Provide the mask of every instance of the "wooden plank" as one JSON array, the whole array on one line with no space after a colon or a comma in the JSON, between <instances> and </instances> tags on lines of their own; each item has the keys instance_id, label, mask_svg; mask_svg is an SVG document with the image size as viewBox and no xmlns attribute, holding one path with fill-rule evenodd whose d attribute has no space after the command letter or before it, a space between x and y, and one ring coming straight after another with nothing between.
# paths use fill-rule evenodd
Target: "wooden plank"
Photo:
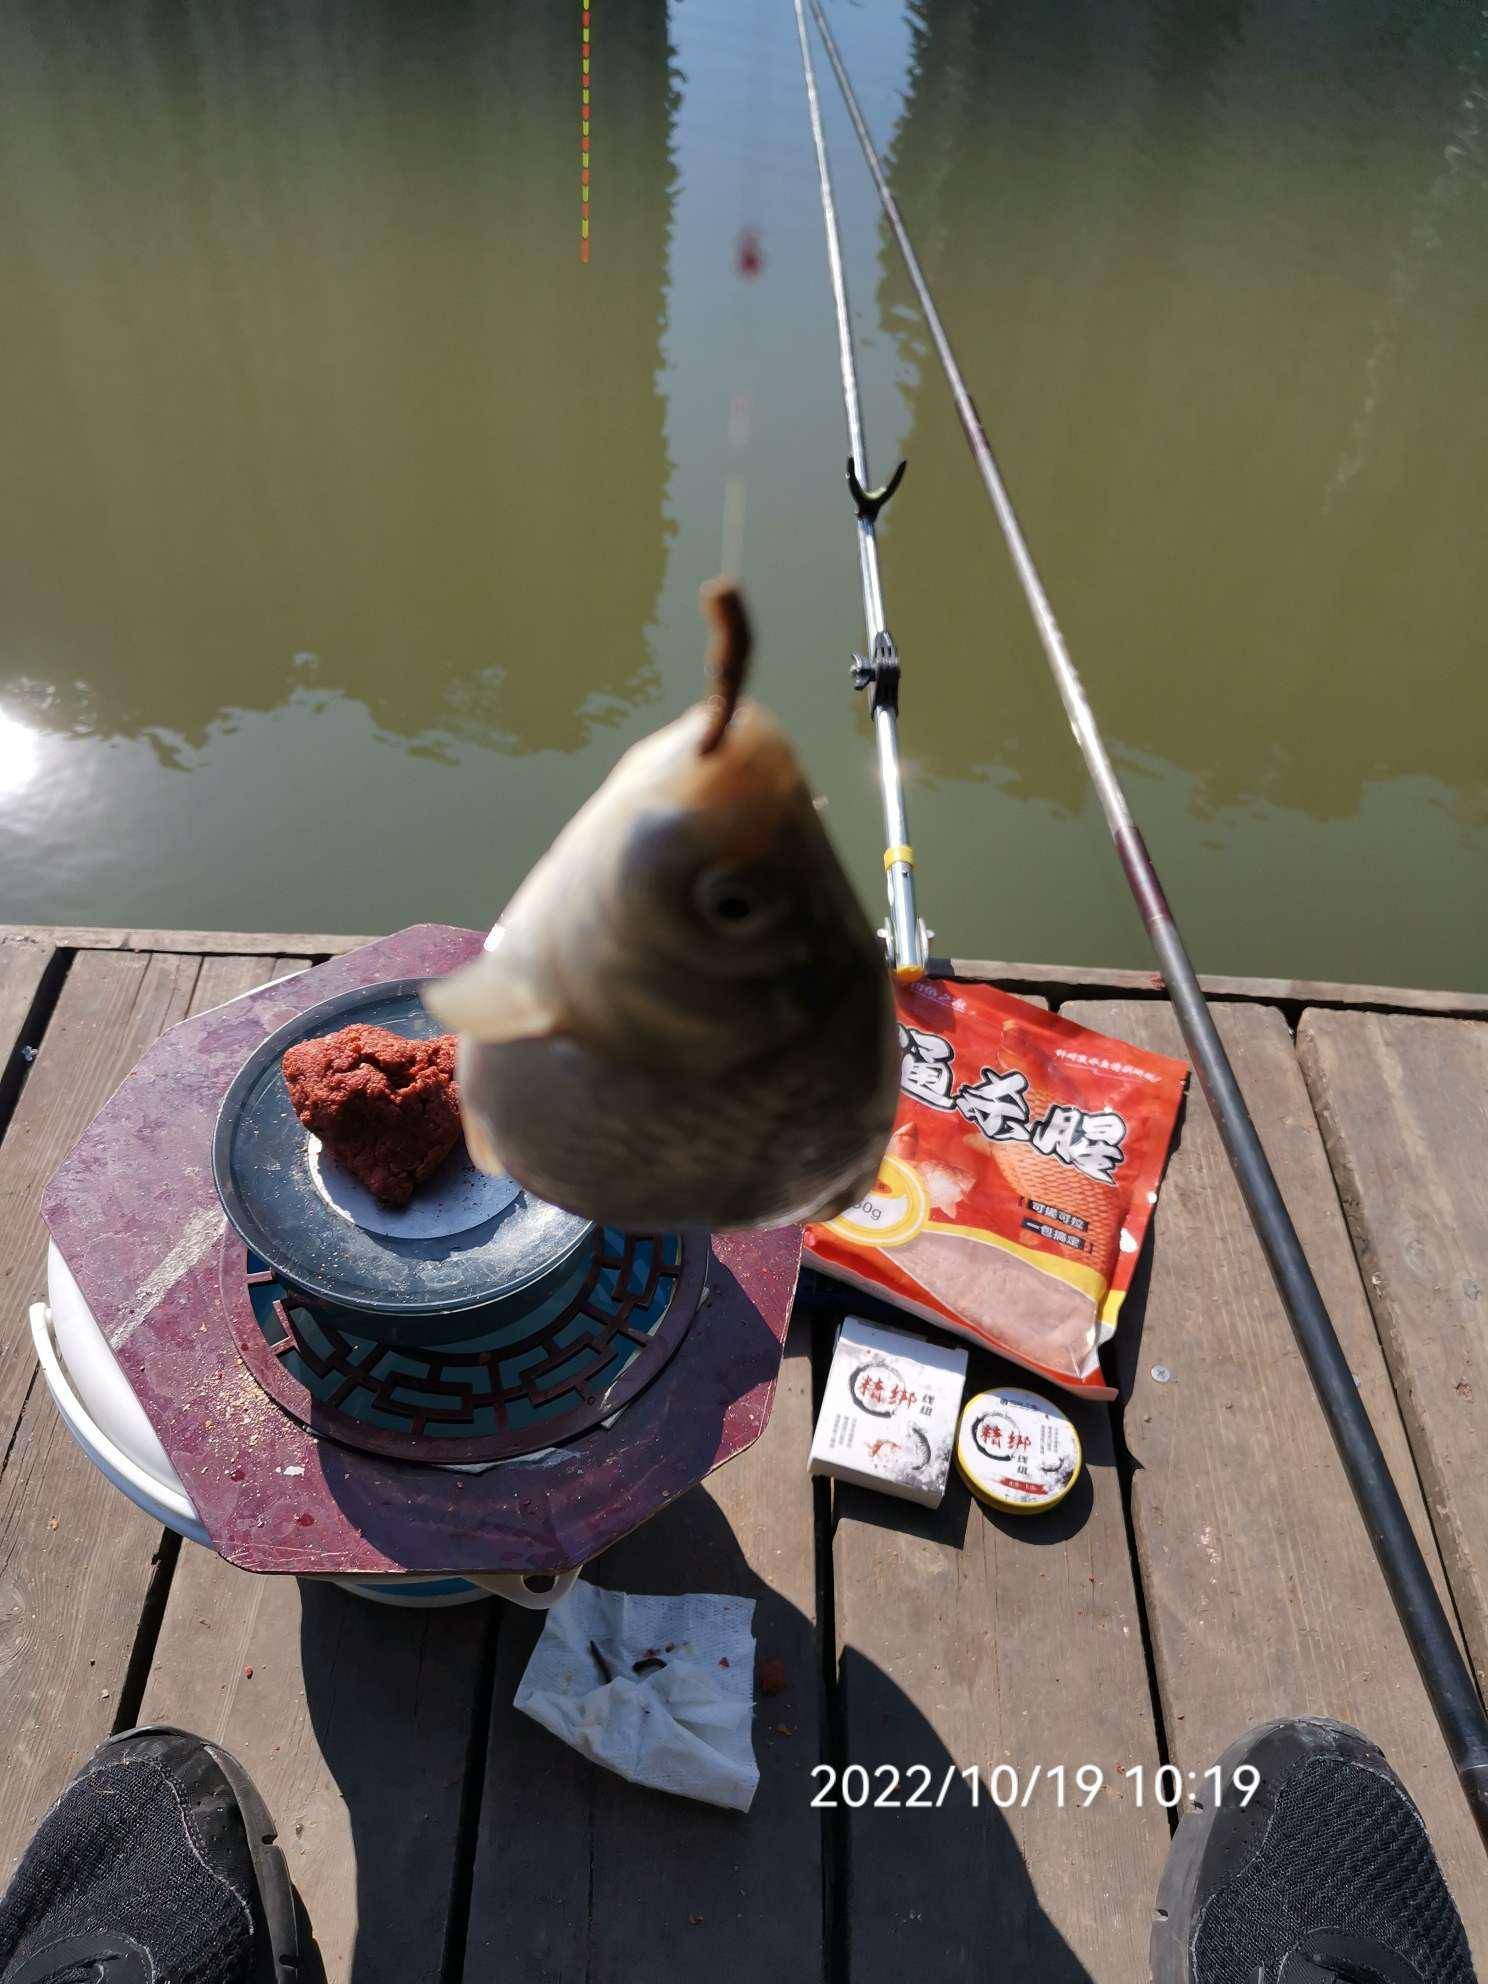
<instances>
[{"instance_id":1,"label":"wooden plank","mask_svg":"<svg viewBox=\"0 0 1488 1984\"><path fill-rule=\"evenodd\" d=\"M485 1707L494 1605L480 1603L447 1610L399 1610L313 1581L252 1576L188 1542L176 1570L143 1701L141 1721L171 1721L221 1741L248 1766L276 1821L290 1872L307 1907L329 1984L397 1984L438 1978L459 1867L461 1797L472 1734Z\"/></svg>"},{"instance_id":2,"label":"wooden plank","mask_svg":"<svg viewBox=\"0 0 1488 1984\"><path fill-rule=\"evenodd\" d=\"M640 1979L762 1977L804 1984L822 1975L822 1875L820 1815L811 1809L811 1768L820 1758L812 1492L806 1470L811 1424L810 1335L796 1319L770 1423L758 1444L605 1555L591 1569L595 1582L634 1593L733 1592L756 1598L755 1633L760 1655L783 1660L789 1686L756 1708L755 1747L762 1781L747 1817L637 1788L587 1763L510 1706L541 1621L506 1607L501 1624L464 1975L470 1984L509 1974L536 1984L636 1984Z\"/></svg>"},{"instance_id":3,"label":"wooden plank","mask_svg":"<svg viewBox=\"0 0 1488 1984\"><path fill-rule=\"evenodd\" d=\"M1417 1672L1208 1110L1194 1087L1158 1207L1145 1308L1132 1301L1117 1342L1128 1401L1124 1427L1134 1462L1133 1519L1172 1760L1184 1772L1202 1773L1246 1727L1276 1716L1320 1713L1359 1726L1381 1745L1416 1797L1475 1944L1488 1949L1488 1886L1481 1882L1481 1850ZM1402 1425L1290 1034L1274 1008L1221 1005L1214 1015L1418 1535L1444 1585ZM1164 1053L1182 1052L1176 1023L1165 1005L1106 1002L1063 1008L1069 1017Z\"/></svg>"},{"instance_id":4,"label":"wooden plank","mask_svg":"<svg viewBox=\"0 0 1488 1984\"><path fill-rule=\"evenodd\" d=\"M107 926L0 925L0 940L46 943L56 948L250 955L298 954L312 959L340 955L374 941L373 936L344 934L141 929ZM1200 977L1202 987L1209 996L1285 1004L1411 1011L1461 1017L1488 1017L1488 993L1480 991L1359 985L1340 982L1211 974ZM1045 991L1060 999L1114 992L1163 997L1162 981L1156 970L964 959L932 959L931 972L1000 983L1011 990Z\"/></svg>"},{"instance_id":5,"label":"wooden plank","mask_svg":"<svg viewBox=\"0 0 1488 1984\"><path fill-rule=\"evenodd\" d=\"M1079 1766L1098 1763L1114 1780L1121 1768L1160 1761L1108 1406L1071 1406L1086 1454L1087 1474L1061 1512L1036 1523L997 1515L971 1497L954 1472L942 1508L932 1513L847 1485L836 1487L833 1554L842 1764L875 1769L923 1764L932 1770L937 1797L949 1770L977 1768L979 1784L953 1783L944 1804L926 1813L870 1805L847 1814L848 1888L843 1905L849 1976L854 1984L888 1984L910 1974L957 1975L977 1967L981 1950L998 1949L1007 1984L1063 1979L1126 1980L1145 1970L1151 1903L1168 1845L1169 1827L1156 1807L1136 1808L1123 1785L1085 1808L1072 1780ZM969 1364L966 1397L997 1382L1028 1384L1027 1372L976 1351ZM1023 1787L1034 1770L1066 1769L1066 1800L1041 1776L1026 1805L1007 1796L1007 1770L996 1781L1002 1811L989 1792L994 1767L1009 1766ZM902 1327L894 1309L847 1296L844 1305Z\"/></svg>"},{"instance_id":6,"label":"wooden plank","mask_svg":"<svg viewBox=\"0 0 1488 1984\"><path fill-rule=\"evenodd\" d=\"M305 960L340 955L358 949L375 939L369 936L328 933L299 933L216 931L182 931L138 929L127 932L128 948L149 951L193 951L204 955L225 954L251 956L295 956Z\"/></svg>"},{"instance_id":7,"label":"wooden plank","mask_svg":"<svg viewBox=\"0 0 1488 1984\"><path fill-rule=\"evenodd\" d=\"M1138 1807L1119 1772L1139 1763L1151 1774L1159 1756L1108 1406L1070 1404L1087 1456L1087 1474L1062 1509L1038 1520L1003 1517L974 1500L954 1473L940 1510L928 1512L844 1484L837 1489L834 1551L843 1763L867 1768L928 1766L936 1798L958 1769L980 1768L977 1792L953 1776L944 1803L928 1812L867 1807L848 1812L847 1973L853 1984L896 1984L905 1977L980 1975L985 1950L998 1951L996 1975L1011 1984L1082 1980L1118 1984L1144 1974L1152 1904L1170 1836L1157 1806ZM1027 1384L1027 1374L979 1352L970 1361L968 1396L996 1381ZM1085 1763L1103 1767L1110 1787L1085 1810L1073 1775ZM1063 1805L1048 1773L1058 1765L1068 1774ZM1040 1766L1025 1808L1020 1797Z\"/></svg>"},{"instance_id":8,"label":"wooden plank","mask_svg":"<svg viewBox=\"0 0 1488 1984\"><path fill-rule=\"evenodd\" d=\"M6 1427L15 1429L0 1485L0 1720L9 1736L10 1762L0 1786L0 1868L8 1869L74 1766L112 1727L161 1535L79 1453L35 1375L24 1312L45 1285L45 1235L35 1208L45 1179L149 1041L186 1011L199 972L196 958L98 955L79 958L72 968L0 1153L0 1279L7 1317L0 1390Z\"/></svg>"},{"instance_id":9,"label":"wooden plank","mask_svg":"<svg viewBox=\"0 0 1488 1984\"><path fill-rule=\"evenodd\" d=\"M202 959L192 1007L193 1014L209 1011L264 985L309 968L312 960L307 956L277 956L272 959L254 956L209 956Z\"/></svg>"},{"instance_id":10,"label":"wooden plank","mask_svg":"<svg viewBox=\"0 0 1488 1984\"><path fill-rule=\"evenodd\" d=\"M158 1033L185 1014L200 968L195 957L80 956L69 974L0 1151L0 1309L8 1321L0 1341L0 1425L8 1442L35 1366L25 1325L26 1308L45 1288L46 1235L38 1210L42 1187L105 1100Z\"/></svg>"},{"instance_id":11,"label":"wooden plank","mask_svg":"<svg viewBox=\"0 0 1488 1984\"><path fill-rule=\"evenodd\" d=\"M1273 1004L1378 1008L1470 1017L1488 1017L1488 992L1356 985L1343 982L1205 975L1198 981L1208 997L1250 1000ZM930 961L931 973L994 982L1014 991L1045 991L1062 1004L1067 999L1107 991L1166 998L1160 974L1154 969L1135 970L1100 967L1047 965L956 958Z\"/></svg>"},{"instance_id":12,"label":"wooden plank","mask_svg":"<svg viewBox=\"0 0 1488 1984\"><path fill-rule=\"evenodd\" d=\"M1488 1025L1443 1020L1308 1012L1298 1028L1298 1051L1325 1140L1480 1685L1488 1688L1488 1424L1488 1183L1479 1156L1488 1140Z\"/></svg>"},{"instance_id":13,"label":"wooden plank","mask_svg":"<svg viewBox=\"0 0 1488 1984\"><path fill-rule=\"evenodd\" d=\"M208 955L264 956L293 955L311 959L344 954L374 940L370 936L344 934L179 930L92 926L0 925L0 939L49 943L58 948Z\"/></svg>"}]
</instances>

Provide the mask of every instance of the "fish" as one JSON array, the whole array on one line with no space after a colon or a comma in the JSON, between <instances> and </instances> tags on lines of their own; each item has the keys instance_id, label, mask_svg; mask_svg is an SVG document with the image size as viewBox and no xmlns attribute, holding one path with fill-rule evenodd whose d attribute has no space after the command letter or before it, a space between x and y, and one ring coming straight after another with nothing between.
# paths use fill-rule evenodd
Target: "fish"
<instances>
[{"instance_id":1,"label":"fish","mask_svg":"<svg viewBox=\"0 0 1488 1984\"><path fill-rule=\"evenodd\" d=\"M899 1055L888 963L828 835L790 739L777 717L743 693L753 639L739 587L721 578L700 589L702 611L711 624L710 695L628 750L521 883L478 959L424 988L424 1003L439 1024L458 1034L457 1075L467 1147L481 1170L508 1173L531 1195L625 1231L765 1228L830 1217L872 1189L896 1114Z\"/></svg>"}]
</instances>

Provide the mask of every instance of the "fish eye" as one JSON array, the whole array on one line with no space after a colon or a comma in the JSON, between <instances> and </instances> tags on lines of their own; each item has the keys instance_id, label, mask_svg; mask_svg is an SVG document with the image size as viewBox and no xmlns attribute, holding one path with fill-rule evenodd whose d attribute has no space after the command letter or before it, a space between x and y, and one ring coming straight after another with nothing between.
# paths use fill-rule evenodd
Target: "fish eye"
<instances>
[{"instance_id":1,"label":"fish eye","mask_svg":"<svg viewBox=\"0 0 1488 1984\"><path fill-rule=\"evenodd\" d=\"M701 916L711 929L725 936L742 939L755 937L778 922L785 906L782 897L756 876L734 868L714 867L703 870L694 887L694 901Z\"/></svg>"}]
</instances>

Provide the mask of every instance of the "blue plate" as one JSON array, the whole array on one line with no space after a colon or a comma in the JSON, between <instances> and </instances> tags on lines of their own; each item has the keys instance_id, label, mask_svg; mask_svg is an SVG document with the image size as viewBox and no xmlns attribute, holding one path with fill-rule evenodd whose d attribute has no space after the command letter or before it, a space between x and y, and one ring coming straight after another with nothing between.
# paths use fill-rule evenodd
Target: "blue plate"
<instances>
[{"instance_id":1,"label":"blue plate","mask_svg":"<svg viewBox=\"0 0 1488 1984\"><path fill-rule=\"evenodd\" d=\"M592 1231L592 1222L531 1196L510 1180L490 1180L475 1170L461 1146L419 1190L406 1212L379 1208L308 1134L294 1113L279 1064L288 1047L362 1022L414 1038L436 1038L440 1030L420 1001L423 979L405 979L353 990L310 1009L264 1040L235 1078L222 1104L213 1142L215 1186L230 1221L250 1249L288 1284L308 1297L356 1312L386 1318L444 1318L495 1304L530 1305L555 1283Z\"/></svg>"}]
</instances>

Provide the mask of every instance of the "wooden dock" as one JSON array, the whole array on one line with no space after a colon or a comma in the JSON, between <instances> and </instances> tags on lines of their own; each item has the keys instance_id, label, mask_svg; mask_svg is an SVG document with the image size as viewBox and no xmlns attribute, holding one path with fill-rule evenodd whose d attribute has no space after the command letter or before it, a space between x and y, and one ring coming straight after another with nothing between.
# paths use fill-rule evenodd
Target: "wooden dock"
<instances>
[{"instance_id":1,"label":"wooden dock","mask_svg":"<svg viewBox=\"0 0 1488 1984\"><path fill-rule=\"evenodd\" d=\"M270 1805L332 1984L480 1984L508 1976L532 1984L900 1984L908 1977L1127 1984L1146 1976L1147 1927L1172 1818L1153 1795L1159 1765L1199 1774L1251 1723L1298 1711L1342 1717L1380 1742L1419 1800L1480 1960L1488 1960L1488 1881L1449 1763L1201 1096L1191 1096L1144 1263L1116 1344L1121 1403L1076 1408L1090 1468L1069 1502L1044 1521L1000 1519L953 1485L935 1514L806 1478L812 1398L842 1298L806 1280L773 1418L762 1443L594 1565L595 1580L632 1591L715 1590L754 1596L760 1653L783 1661L788 1687L756 1712L761 1791L747 1819L662 1798L595 1771L510 1707L540 1619L495 1602L442 1612L394 1612L322 1585L248 1576L147 1522L75 1449L37 1375L24 1317L46 1282L41 1187L107 1096L158 1032L182 1017L360 941L333 937L27 928L0 934L0 1274L6 1317L0 1372L0 1716L11 1754L0 1784L0 1874L81 1759L112 1729L166 1719L220 1738L248 1763ZM1219 1023L1395 1474L1482 1682L1488 1668L1488 996L1226 979L1212 982ZM1176 1025L1149 974L965 965L1106 1032L1180 1052ZM820 1764L929 1769L933 1808L813 1809ZM1072 1772L1099 1764L1106 1786L1085 1810ZM1007 1369L975 1357L973 1385Z\"/></svg>"}]
</instances>

